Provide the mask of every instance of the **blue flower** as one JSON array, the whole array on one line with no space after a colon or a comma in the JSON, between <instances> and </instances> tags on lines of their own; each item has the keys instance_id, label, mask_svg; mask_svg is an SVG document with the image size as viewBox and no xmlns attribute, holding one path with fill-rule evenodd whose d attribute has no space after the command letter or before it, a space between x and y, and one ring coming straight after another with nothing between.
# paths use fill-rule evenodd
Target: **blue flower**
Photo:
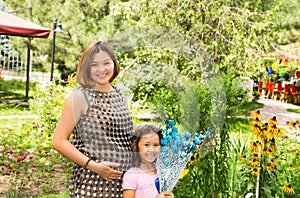
<instances>
[{"instance_id":1,"label":"blue flower","mask_svg":"<svg viewBox=\"0 0 300 198\"><path fill-rule=\"evenodd\" d=\"M175 140L175 145L180 146L182 144L181 140L177 140L179 139Z\"/></svg>"},{"instance_id":2,"label":"blue flower","mask_svg":"<svg viewBox=\"0 0 300 198\"><path fill-rule=\"evenodd\" d=\"M173 152L177 151L177 146L176 145L172 145L171 148Z\"/></svg>"},{"instance_id":3,"label":"blue flower","mask_svg":"<svg viewBox=\"0 0 300 198\"><path fill-rule=\"evenodd\" d=\"M204 138L202 134L199 134L199 140L203 140Z\"/></svg>"},{"instance_id":4,"label":"blue flower","mask_svg":"<svg viewBox=\"0 0 300 198\"><path fill-rule=\"evenodd\" d=\"M164 139L162 139L161 142L161 146L166 146L168 142L168 140Z\"/></svg>"},{"instance_id":5,"label":"blue flower","mask_svg":"<svg viewBox=\"0 0 300 198\"><path fill-rule=\"evenodd\" d=\"M194 151L199 147L196 145L194 145L192 149L194 153Z\"/></svg>"},{"instance_id":6,"label":"blue flower","mask_svg":"<svg viewBox=\"0 0 300 198\"><path fill-rule=\"evenodd\" d=\"M197 145L198 145L202 142L201 141L198 137L194 137L193 139L193 143Z\"/></svg>"},{"instance_id":7,"label":"blue flower","mask_svg":"<svg viewBox=\"0 0 300 198\"><path fill-rule=\"evenodd\" d=\"M172 128L172 132L178 133L176 132L178 132L178 128L174 126Z\"/></svg>"},{"instance_id":8,"label":"blue flower","mask_svg":"<svg viewBox=\"0 0 300 198\"><path fill-rule=\"evenodd\" d=\"M211 132L210 131L206 131L205 134L205 136L209 136Z\"/></svg>"},{"instance_id":9,"label":"blue flower","mask_svg":"<svg viewBox=\"0 0 300 198\"><path fill-rule=\"evenodd\" d=\"M187 149L189 147L190 143L191 142L185 141L183 141L183 145L184 149Z\"/></svg>"},{"instance_id":10,"label":"blue flower","mask_svg":"<svg viewBox=\"0 0 300 198\"><path fill-rule=\"evenodd\" d=\"M191 135L188 131L185 130L183 136L184 134L184 136L187 140L190 139Z\"/></svg>"},{"instance_id":11,"label":"blue flower","mask_svg":"<svg viewBox=\"0 0 300 198\"><path fill-rule=\"evenodd\" d=\"M169 143L172 139L172 136L168 135L166 138L166 139Z\"/></svg>"},{"instance_id":12,"label":"blue flower","mask_svg":"<svg viewBox=\"0 0 300 198\"><path fill-rule=\"evenodd\" d=\"M174 139L176 137L177 133L175 132L171 132L171 135Z\"/></svg>"},{"instance_id":13,"label":"blue flower","mask_svg":"<svg viewBox=\"0 0 300 198\"><path fill-rule=\"evenodd\" d=\"M174 123L174 120L169 120L169 123L170 127L173 127Z\"/></svg>"}]
</instances>

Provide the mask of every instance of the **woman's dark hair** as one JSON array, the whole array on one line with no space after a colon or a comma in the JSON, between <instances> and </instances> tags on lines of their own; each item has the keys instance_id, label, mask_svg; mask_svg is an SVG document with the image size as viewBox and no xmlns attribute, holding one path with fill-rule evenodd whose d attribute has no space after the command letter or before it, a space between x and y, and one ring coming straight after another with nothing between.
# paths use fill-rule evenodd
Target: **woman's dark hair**
<instances>
[{"instance_id":1,"label":"woman's dark hair","mask_svg":"<svg viewBox=\"0 0 300 198\"><path fill-rule=\"evenodd\" d=\"M161 144L161 140L163 136L162 137L162 133L161 129L158 128L152 125L146 124L138 126L136 129L135 129L132 141L133 160L133 164L135 167L139 167L141 163L140 156L139 158L139 153L138 144L142 136L153 133L157 134L159 138L159 144Z\"/></svg>"},{"instance_id":2,"label":"woman's dark hair","mask_svg":"<svg viewBox=\"0 0 300 198\"><path fill-rule=\"evenodd\" d=\"M95 83L91 77L90 72L91 68L91 64L93 60L95 55L101 51L106 51L114 63L114 72L112 78L108 81L112 82L118 75L120 71L120 66L112 49L108 43L104 41L97 41L99 42L94 42L89 45L83 52L78 64L77 71L77 80L80 85L91 88L94 87Z\"/></svg>"}]
</instances>

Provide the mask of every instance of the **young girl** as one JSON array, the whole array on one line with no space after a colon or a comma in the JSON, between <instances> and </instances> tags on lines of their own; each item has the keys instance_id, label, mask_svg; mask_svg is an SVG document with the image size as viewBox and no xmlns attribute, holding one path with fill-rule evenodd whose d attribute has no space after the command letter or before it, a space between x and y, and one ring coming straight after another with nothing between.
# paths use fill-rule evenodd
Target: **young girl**
<instances>
[{"instance_id":1,"label":"young girl","mask_svg":"<svg viewBox=\"0 0 300 198\"><path fill-rule=\"evenodd\" d=\"M131 168L124 174L122 187L123 189L123 197L126 198L174 198L172 191L167 191L159 194L155 184L155 180L157 179L157 172L154 164L160 152L160 144L162 137L161 130L151 125L141 125L136 128L132 143L133 159L134 167Z\"/></svg>"}]
</instances>

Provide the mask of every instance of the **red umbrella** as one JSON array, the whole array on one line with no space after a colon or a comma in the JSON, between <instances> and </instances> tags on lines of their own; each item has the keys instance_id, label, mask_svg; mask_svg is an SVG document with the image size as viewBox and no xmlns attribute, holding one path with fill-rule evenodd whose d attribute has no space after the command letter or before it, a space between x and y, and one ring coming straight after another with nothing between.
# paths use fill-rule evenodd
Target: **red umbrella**
<instances>
[{"instance_id":1,"label":"red umbrella","mask_svg":"<svg viewBox=\"0 0 300 198\"><path fill-rule=\"evenodd\" d=\"M48 38L49 34L50 34L50 30L48 29L26 20L22 19L11 14L6 13L2 11L0 11L0 35L9 35L14 36L29 37L28 42L27 58L26 77L26 94L25 98L26 102L28 100L29 84L30 53L31 47L31 43L30 45L31 39L29 38Z\"/></svg>"},{"instance_id":2,"label":"red umbrella","mask_svg":"<svg viewBox=\"0 0 300 198\"><path fill-rule=\"evenodd\" d=\"M50 30L48 29L26 20L22 19L11 14L6 13L2 11L0 11L0 35L7 35L18 36L29 37L44 38L48 38L49 34L50 34Z\"/></svg>"}]
</instances>

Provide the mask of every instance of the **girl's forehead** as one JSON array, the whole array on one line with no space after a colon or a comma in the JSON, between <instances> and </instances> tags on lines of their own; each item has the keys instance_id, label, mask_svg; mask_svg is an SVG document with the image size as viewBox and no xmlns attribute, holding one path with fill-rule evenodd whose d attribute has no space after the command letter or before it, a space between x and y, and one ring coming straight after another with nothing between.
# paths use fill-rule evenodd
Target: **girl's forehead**
<instances>
[{"instance_id":1,"label":"girl's forehead","mask_svg":"<svg viewBox=\"0 0 300 198\"><path fill-rule=\"evenodd\" d=\"M145 134L141 136L141 140L146 140L155 139L159 139L159 138L158 134L154 133L147 133L149 134Z\"/></svg>"}]
</instances>

